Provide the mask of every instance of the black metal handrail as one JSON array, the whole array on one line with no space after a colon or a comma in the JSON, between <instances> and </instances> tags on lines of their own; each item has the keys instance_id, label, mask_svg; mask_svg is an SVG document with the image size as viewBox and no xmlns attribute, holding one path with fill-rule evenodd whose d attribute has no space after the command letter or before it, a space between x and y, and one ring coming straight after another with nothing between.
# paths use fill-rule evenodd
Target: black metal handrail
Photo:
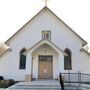
<instances>
[{"instance_id":1,"label":"black metal handrail","mask_svg":"<svg viewBox=\"0 0 90 90\"><path fill-rule=\"evenodd\" d=\"M61 86L61 90L64 90L64 84L61 72L59 75L59 81Z\"/></svg>"},{"instance_id":2,"label":"black metal handrail","mask_svg":"<svg viewBox=\"0 0 90 90\"><path fill-rule=\"evenodd\" d=\"M79 85L83 83L84 85L84 83L87 84L85 83L90 84L90 74L80 73L82 72L74 73L69 72L67 73L61 73L61 77L63 77L63 81L64 83L68 83L70 86L70 83L78 83Z\"/></svg>"}]
</instances>

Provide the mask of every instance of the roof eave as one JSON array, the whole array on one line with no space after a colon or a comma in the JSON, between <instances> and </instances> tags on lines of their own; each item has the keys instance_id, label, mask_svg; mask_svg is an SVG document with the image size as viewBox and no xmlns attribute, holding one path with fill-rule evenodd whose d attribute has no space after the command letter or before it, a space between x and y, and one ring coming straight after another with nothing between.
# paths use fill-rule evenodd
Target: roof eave
<instances>
[{"instance_id":1,"label":"roof eave","mask_svg":"<svg viewBox=\"0 0 90 90\"><path fill-rule=\"evenodd\" d=\"M46 8L48 8L46 6L42 9L34 16L25 24L18 30L17 31L17 32L12 35L9 39L5 41L5 44L8 44L9 40L13 37L19 32L30 22L41 12Z\"/></svg>"}]
</instances>

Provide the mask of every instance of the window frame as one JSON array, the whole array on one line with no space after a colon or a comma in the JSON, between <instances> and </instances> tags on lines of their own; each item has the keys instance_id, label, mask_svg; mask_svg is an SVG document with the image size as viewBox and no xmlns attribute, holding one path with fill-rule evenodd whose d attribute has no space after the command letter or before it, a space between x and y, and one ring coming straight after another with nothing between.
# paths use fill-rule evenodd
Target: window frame
<instances>
[{"instance_id":1,"label":"window frame","mask_svg":"<svg viewBox=\"0 0 90 90\"><path fill-rule=\"evenodd\" d=\"M64 70L72 70L72 54L71 52L70 49L67 48L63 51L68 54L68 56L64 56ZM66 51L66 50L68 50ZM67 66L67 65L69 65ZM68 67L68 66L70 66ZM68 51L68 52L67 52ZM69 61L68 60L69 60Z\"/></svg>"},{"instance_id":2,"label":"window frame","mask_svg":"<svg viewBox=\"0 0 90 90\"><path fill-rule=\"evenodd\" d=\"M51 31L49 30L43 30L42 33L42 39L47 39L51 40ZM45 34L46 32L47 34L47 35ZM48 37L46 36L48 35Z\"/></svg>"},{"instance_id":3,"label":"window frame","mask_svg":"<svg viewBox=\"0 0 90 90\"><path fill-rule=\"evenodd\" d=\"M26 60L26 55L23 55L23 54L26 50L26 48L25 48L21 49L21 50L19 54L20 58L19 59L19 69L22 70L26 69ZM24 62L23 66L24 65L23 67L22 65L23 61ZM24 57L25 59L25 60L23 60ZM22 57L23 57L23 58L22 58Z\"/></svg>"}]
</instances>

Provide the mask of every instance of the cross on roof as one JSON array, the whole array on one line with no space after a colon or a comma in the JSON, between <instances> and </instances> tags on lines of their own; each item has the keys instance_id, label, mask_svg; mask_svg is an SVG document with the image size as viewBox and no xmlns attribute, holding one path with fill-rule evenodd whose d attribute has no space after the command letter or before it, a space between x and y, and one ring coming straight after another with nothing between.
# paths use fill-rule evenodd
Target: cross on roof
<instances>
[{"instance_id":1,"label":"cross on roof","mask_svg":"<svg viewBox=\"0 0 90 90\"><path fill-rule=\"evenodd\" d=\"M47 1L49 0L44 0L45 2L45 6L47 6Z\"/></svg>"}]
</instances>

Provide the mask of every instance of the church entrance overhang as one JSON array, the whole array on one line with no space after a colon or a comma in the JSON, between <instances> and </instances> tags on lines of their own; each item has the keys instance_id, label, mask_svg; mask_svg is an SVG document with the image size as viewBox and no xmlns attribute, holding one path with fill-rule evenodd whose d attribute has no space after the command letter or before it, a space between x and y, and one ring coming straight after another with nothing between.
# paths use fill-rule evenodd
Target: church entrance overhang
<instances>
[{"instance_id":1,"label":"church entrance overhang","mask_svg":"<svg viewBox=\"0 0 90 90\"><path fill-rule=\"evenodd\" d=\"M65 53L53 43L49 40L45 39L37 43L32 47L25 52L23 53L27 55L26 66L26 76L29 76L25 78L31 78L26 80L31 80L33 78L37 79L41 78L46 79L48 78L49 79L53 78L51 79L58 79L59 73L63 67L64 63L63 65L64 54L65 55L67 54ZM48 63L48 68L47 66Z\"/></svg>"},{"instance_id":2,"label":"church entrance overhang","mask_svg":"<svg viewBox=\"0 0 90 90\"><path fill-rule=\"evenodd\" d=\"M57 53L60 53L66 56L67 54L61 49L52 42L50 41L52 40L44 39L40 41L34 45L30 48L26 50L27 51L23 53L26 54L28 54L30 52L31 53L36 49L41 46L41 45L46 44L53 48Z\"/></svg>"}]
</instances>

